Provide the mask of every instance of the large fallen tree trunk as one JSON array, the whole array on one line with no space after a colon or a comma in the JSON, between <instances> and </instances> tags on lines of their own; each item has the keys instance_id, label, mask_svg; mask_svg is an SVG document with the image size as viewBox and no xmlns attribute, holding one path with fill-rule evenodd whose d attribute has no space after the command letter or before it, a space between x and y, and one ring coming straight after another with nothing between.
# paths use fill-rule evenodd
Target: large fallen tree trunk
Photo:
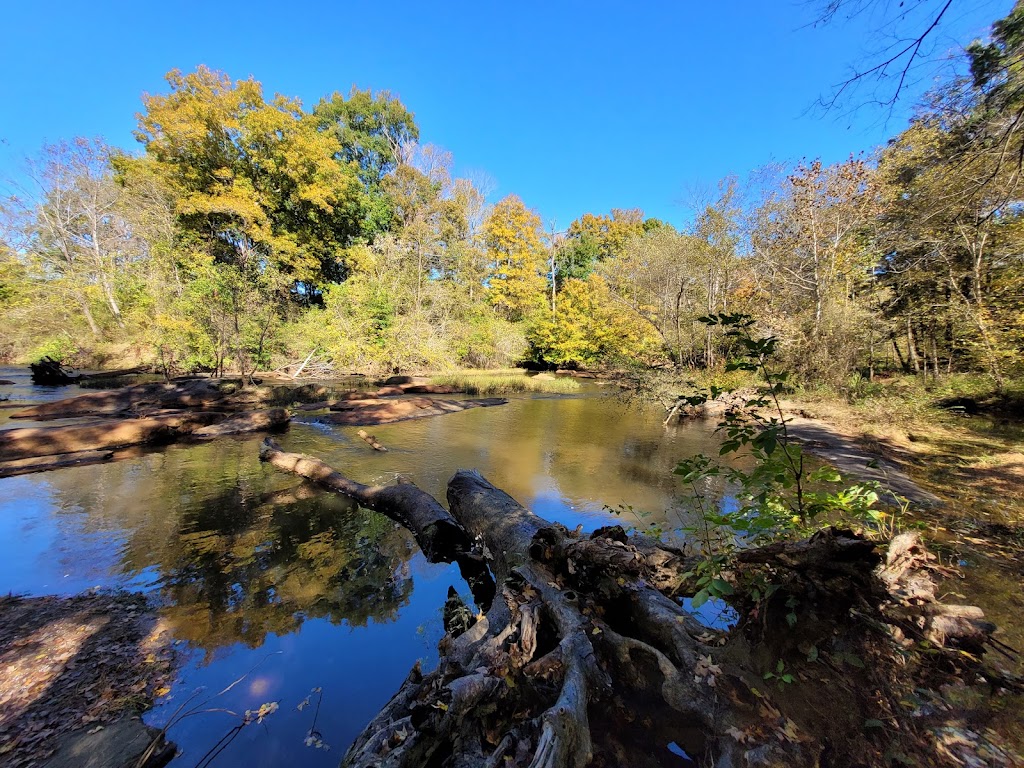
<instances>
[{"instance_id":1,"label":"large fallen tree trunk","mask_svg":"<svg viewBox=\"0 0 1024 768\"><path fill-rule=\"evenodd\" d=\"M896 609L903 637L894 637L886 610L934 599L934 594L907 598L908 585L921 574L889 559L880 578L875 545L848 531L829 529L808 540L751 551L720 577L719 591L733 594L739 622L731 632L708 628L684 608L684 597L695 593L699 561L680 550L611 525L587 535L541 519L474 472L457 472L447 488L451 516L425 493L408 484L373 489L353 482L323 463L267 444L260 455L278 467L304 476L407 524L428 552L437 550L439 537L478 543L497 581L497 595L475 622L447 623L438 668L425 676L416 665L396 694L361 733L344 758L343 766L528 766L535 768L683 765L682 753L696 765L735 766L887 765L897 731L901 753L928 765L945 762L937 741L929 736L937 726L891 703L920 681L908 679L907 649L899 646L908 637L924 638L927 628ZM852 679L842 669L842 660L868 658L871 666ZM766 599L753 600L743 585L764 583L769 577L775 585ZM780 633L798 650L804 671L791 654L778 658ZM945 660L962 662L955 649L946 655L940 638L931 633L932 650ZM439 520L450 520L442 533L430 528ZM811 654L800 637L816 642ZM987 743L988 755L1006 755ZM884 731L864 727L876 722L887 726ZM769 696L770 679L779 687Z\"/></svg>"},{"instance_id":2,"label":"large fallen tree trunk","mask_svg":"<svg viewBox=\"0 0 1024 768\"><path fill-rule=\"evenodd\" d=\"M35 363L30 364L31 377L34 384L39 385L65 385L83 381L83 380L115 378L122 376L150 372L152 366L146 365L138 366L131 368L92 373L76 373L70 368L47 356Z\"/></svg>"},{"instance_id":3,"label":"large fallen tree trunk","mask_svg":"<svg viewBox=\"0 0 1024 768\"><path fill-rule=\"evenodd\" d=\"M464 576L479 600L489 603L494 593L493 581L489 576L485 562L464 527L449 514L434 498L411 483L400 481L391 486L367 486L348 479L318 459L307 455L284 452L271 438L266 438L260 447L260 459L279 469L299 475L322 487L352 498L363 506L381 513L399 522L413 533L424 554L430 562L458 562Z\"/></svg>"}]
</instances>

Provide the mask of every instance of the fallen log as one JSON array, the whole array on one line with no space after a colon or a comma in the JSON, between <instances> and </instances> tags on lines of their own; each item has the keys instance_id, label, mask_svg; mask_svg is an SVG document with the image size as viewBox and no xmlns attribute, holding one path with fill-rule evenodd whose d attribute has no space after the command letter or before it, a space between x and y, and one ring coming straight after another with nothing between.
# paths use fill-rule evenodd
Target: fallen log
<instances>
[{"instance_id":1,"label":"fallen log","mask_svg":"<svg viewBox=\"0 0 1024 768\"><path fill-rule=\"evenodd\" d=\"M442 415L479 407L488 407L506 404L507 400L503 398L495 398L472 400L442 400L420 397L398 400L374 400L367 402L354 401L345 404L346 410L315 417L317 421L344 426L366 426ZM332 409L342 407L339 405L332 406Z\"/></svg>"},{"instance_id":2,"label":"fallen log","mask_svg":"<svg viewBox=\"0 0 1024 768\"><path fill-rule=\"evenodd\" d=\"M737 594L738 629L728 634L703 625L681 605L681 596L694 594L697 558L613 526L586 535L543 520L473 472L458 472L448 485L450 516L426 494L407 483L384 489L358 485L313 458L282 453L268 441L260 455L282 469L296 472L406 523L428 551L436 549L437 536L425 535L432 520L447 520L462 542L477 543L497 581L498 596L475 622L448 620L463 613L450 589L440 663L426 676L416 665L395 695L355 740L342 762L342 766L530 766L534 768L629 765L644 768L669 764L682 749L695 764L719 767L887 764L893 739L920 764L951 765L927 730L942 725L894 710L880 691L898 683L913 691L905 650L895 654L883 607L890 604L889 584L903 583L900 576L882 577L874 545L848 532L831 529L810 541L772 547L748 557L736 567L780 579L779 592L790 592L783 608L799 612L798 622L784 631L816 637L824 659L871 657L871 665L848 679L838 660L787 677L796 692L791 699L780 683L778 698L770 694L766 682L781 660L751 646L750 624L773 626L772 598L754 603ZM856 609L829 612L830 595L857 595ZM873 718L894 723L881 740L863 724ZM953 613L975 618L976 609Z\"/></svg>"},{"instance_id":3,"label":"fallen log","mask_svg":"<svg viewBox=\"0 0 1024 768\"><path fill-rule=\"evenodd\" d=\"M113 379L121 376L151 372L152 366L144 365L123 369L92 373L75 373L72 369L49 357L45 357L30 365L31 376L33 384L50 386L63 385L98 379Z\"/></svg>"},{"instance_id":4,"label":"fallen log","mask_svg":"<svg viewBox=\"0 0 1024 768\"><path fill-rule=\"evenodd\" d=\"M114 453L110 451L96 450L98 451L84 451L59 455L27 458L0 462L0 478L65 468L105 462L113 458Z\"/></svg>"},{"instance_id":5,"label":"fallen log","mask_svg":"<svg viewBox=\"0 0 1024 768\"><path fill-rule=\"evenodd\" d=\"M322 487L347 496L367 508L379 512L400 523L413 533L422 551L430 562L457 562L480 602L487 603L493 598L494 588L485 564L464 527L449 514L434 498L411 483L400 481L390 486L367 486L348 479L318 459L302 454L284 452L272 439L266 437L260 448L260 459L279 469L304 477Z\"/></svg>"},{"instance_id":6,"label":"fallen log","mask_svg":"<svg viewBox=\"0 0 1024 768\"><path fill-rule=\"evenodd\" d=\"M116 378L118 377L137 374L149 373L153 370L151 365L142 365L129 368L91 373L82 373L78 374L78 380L83 380Z\"/></svg>"},{"instance_id":7,"label":"fallen log","mask_svg":"<svg viewBox=\"0 0 1024 768\"><path fill-rule=\"evenodd\" d=\"M387 452L387 448L378 442L375 436L368 434L365 430L359 429L356 434L376 451L383 452Z\"/></svg>"},{"instance_id":8,"label":"fallen log","mask_svg":"<svg viewBox=\"0 0 1024 768\"><path fill-rule=\"evenodd\" d=\"M70 369L51 357L47 356L34 363L30 363L31 378L34 385L53 386L67 385L77 381L79 377Z\"/></svg>"}]
</instances>

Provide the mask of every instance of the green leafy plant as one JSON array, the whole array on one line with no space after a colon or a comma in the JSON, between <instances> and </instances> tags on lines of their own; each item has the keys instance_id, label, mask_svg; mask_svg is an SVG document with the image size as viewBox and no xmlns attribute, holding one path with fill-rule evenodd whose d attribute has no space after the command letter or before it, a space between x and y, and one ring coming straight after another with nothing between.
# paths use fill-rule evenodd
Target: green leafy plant
<instances>
[{"instance_id":1,"label":"green leafy plant","mask_svg":"<svg viewBox=\"0 0 1024 768\"><path fill-rule=\"evenodd\" d=\"M869 520L879 496L876 483L844 484L841 475L828 465L811 471L802 448L792 437L780 397L787 387L789 373L773 367L779 344L775 336L755 337L753 319L743 314L718 314L699 318L704 324L721 327L743 354L728 364L727 371L744 370L758 375L762 384L737 407L727 408L717 430L724 436L718 459L700 454L681 460L673 471L693 490L692 499L703 521L704 538L710 538L711 527L728 529L747 543L764 537L773 538L812 531L818 520L825 519L829 522ZM732 511L711 510L697 486L701 481L719 476L738 491L739 508ZM726 390L712 386L707 390L683 397L690 405L700 405L718 397ZM721 457L737 458L742 456L750 460L745 467L722 463Z\"/></svg>"},{"instance_id":2,"label":"green leafy plant","mask_svg":"<svg viewBox=\"0 0 1024 768\"><path fill-rule=\"evenodd\" d=\"M774 680L780 689L794 682L794 675L785 671L786 667L784 661L780 659L777 663L774 670L770 670L764 673L763 678L766 682Z\"/></svg>"},{"instance_id":3,"label":"green leafy plant","mask_svg":"<svg viewBox=\"0 0 1024 768\"><path fill-rule=\"evenodd\" d=\"M737 405L727 408L717 430L724 437L718 457L699 454L681 460L673 470L690 489L690 498L699 522L686 530L701 544L703 556L685 578L696 590L692 601L695 608L712 599L728 600L741 587L744 595L757 602L770 599L778 588L763 575L746 574L740 586L732 569L736 550L756 544L810 533L817 528L839 523L874 527L883 532L893 530L894 516L874 508L879 498L878 484L865 482L847 484L833 467L810 468L801 445L792 437L780 397L788 386L788 372L775 367L779 341L773 336L756 337L754 320L743 314L718 314L699 318L706 325L720 327L742 355L727 365L727 371L744 371L756 376L761 384ZM706 488L715 479L734 492L736 505L722 505L708 498ZM728 391L712 385L706 389L679 397L686 405L700 406ZM797 621L797 604L792 596L785 603L787 623L792 627Z\"/></svg>"}]
</instances>

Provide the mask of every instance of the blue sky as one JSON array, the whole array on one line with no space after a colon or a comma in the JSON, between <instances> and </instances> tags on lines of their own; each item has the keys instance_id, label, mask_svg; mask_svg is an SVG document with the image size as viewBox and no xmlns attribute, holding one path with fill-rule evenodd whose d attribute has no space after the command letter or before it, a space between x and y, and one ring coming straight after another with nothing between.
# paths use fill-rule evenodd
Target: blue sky
<instances>
[{"instance_id":1,"label":"blue sky","mask_svg":"<svg viewBox=\"0 0 1024 768\"><path fill-rule=\"evenodd\" d=\"M867 15L812 29L815 3L795 2L659 0L648 2L404 2L379 3L315 0L304 2L80 2L58 1L8 3L0 37L0 176L16 175L21 159L47 142L78 136L102 136L115 145L137 150L132 134L142 92L165 91L164 74L174 67L189 71L202 63L238 78L254 75L268 91L300 97L308 107L324 94L356 85L395 92L416 115L423 139L453 152L457 171L484 170L498 182L495 198L514 192L560 229L585 211L606 212L613 207L634 207L677 224L689 217L685 204L694 188L707 187L730 172L742 175L770 161L820 156L829 163L879 144L903 127L912 99L904 98L894 114L868 107L850 114L813 110L815 100L881 44L876 20ZM1011 8L1010 0L958 0L928 49L935 55L958 50ZM930 69L918 72L917 93L929 84Z\"/></svg>"}]
</instances>

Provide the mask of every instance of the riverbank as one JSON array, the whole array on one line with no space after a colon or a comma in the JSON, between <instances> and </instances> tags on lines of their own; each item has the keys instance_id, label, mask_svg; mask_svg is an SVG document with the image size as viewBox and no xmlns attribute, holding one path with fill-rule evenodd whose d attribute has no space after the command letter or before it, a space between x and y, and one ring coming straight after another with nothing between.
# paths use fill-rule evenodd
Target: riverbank
<instances>
[{"instance_id":1,"label":"riverbank","mask_svg":"<svg viewBox=\"0 0 1024 768\"><path fill-rule=\"evenodd\" d=\"M1013 397L996 398L977 387L974 393L964 394L964 382L948 381L945 386L927 391L911 382L896 380L869 397L853 401L823 393L804 393L784 403L798 437L810 438L807 448L829 462L843 463L834 447L817 445L807 430L826 430L858 456L875 456L879 468L848 472L852 477L893 468L895 473L881 481L912 502L896 526L923 526L946 574L941 589L983 609L987 618L1000 627L996 637L1017 654L992 655L997 665L1017 676L1024 675L1024 564L1024 421ZM1024 698L1020 693L990 700L967 686L950 694L964 707L965 717L981 721L1004 736L1017 753L1024 751L1024 731L1019 727ZM938 503L921 503L921 496L912 492L915 487Z\"/></svg>"},{"instance_id":2,"label":"riverbank","mask_svg":"<svg viewBox=\"0 0 1024 768\"><path fill-rule=\"evenodd\" d=\"M898 466L925 489L945 501L946 511L979 529L1020 528L1024 523L1024 412L1015 396L998 397L986 392L976 381L951 379L942 386L925 389L913 381L897 379L880 386L872 395L852 401L824 392L802 392L785 404L793 415L827 423L831 429L857 444L860 448Z\"/></svg>"},{"instance_id":3,"label":"riverbank","mask_svg":"<svg viewBox=\"0 0 1024 768\"><path fill-rule=\"evenodd\" d=\"M93 751L102 742L111 746L118 765L129 765L128 745L134 743L140 754L156 736L134 719L169 690L176 664L168 628L140 595L124 593L86 594L70 597L0 597L0 762L11 768L29 768L46 764L56 751L61 754L52 766L84 764L73 757L86 742Z\"/></svg>"}]
</instances>

